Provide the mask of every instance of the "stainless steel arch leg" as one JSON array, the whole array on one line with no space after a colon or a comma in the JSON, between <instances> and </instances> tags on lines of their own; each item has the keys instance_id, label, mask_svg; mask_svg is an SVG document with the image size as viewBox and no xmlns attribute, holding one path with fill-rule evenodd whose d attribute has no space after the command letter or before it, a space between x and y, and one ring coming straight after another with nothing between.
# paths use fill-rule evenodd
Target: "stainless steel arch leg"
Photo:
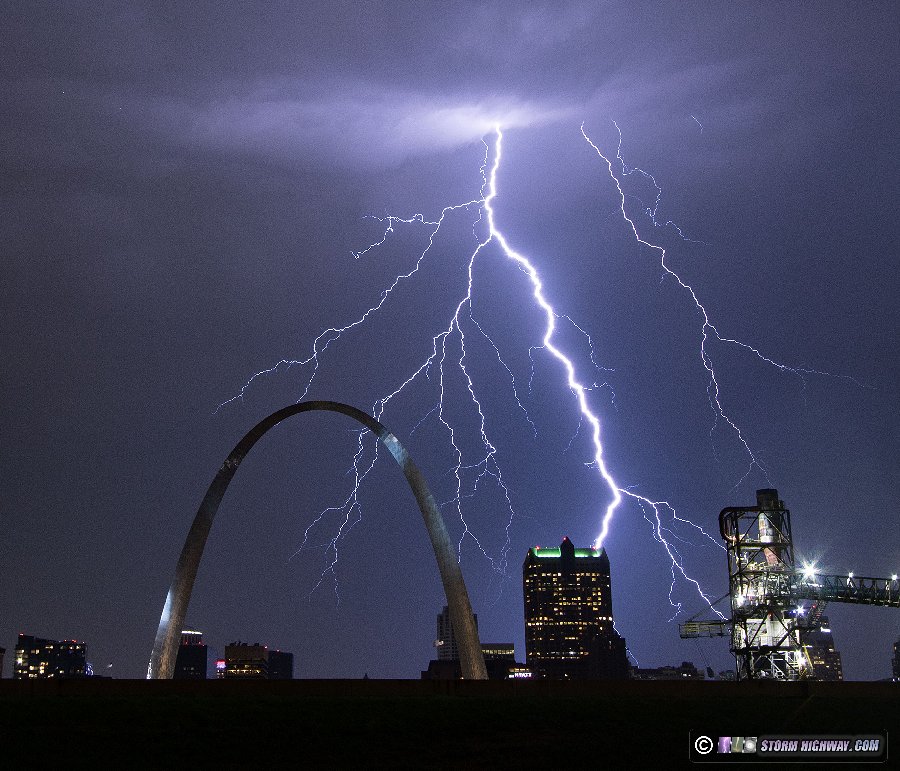
<instances>
[{"instance_id":1,"label":"stainless steel arch leg","mask_svg":"<svg viewBox=\"0 0 900 771\"><path fill-rule=\"evenodd\" d=\"M487 679L485 664L468 594L458 562L441 514L421 472L396 437L371 416L349 405L327 401L311 401L294 404L276 412L261 421L244 436L227 458L211 484L197 512L178 561L174 578L165 601L148 668L147 679L170 679L173 675L179 640L201 558L213 520L227 487L244 457L258 440L271 428L287 418L302 412L320 410L337 412L353 418L373 432L388 450L402 469L419 505L434 551L447 600L454 633L458 643L463 677L467 679Z\"/></svg>"}]
</instances>

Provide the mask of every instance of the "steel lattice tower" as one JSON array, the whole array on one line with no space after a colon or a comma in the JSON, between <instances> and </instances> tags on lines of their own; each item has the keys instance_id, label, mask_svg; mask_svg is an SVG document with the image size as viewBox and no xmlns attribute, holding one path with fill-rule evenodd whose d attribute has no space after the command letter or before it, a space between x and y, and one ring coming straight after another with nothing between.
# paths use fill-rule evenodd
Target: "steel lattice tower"
<instances>
[{"instance_id":1,"label":"steel lattice tower","mask_svg":"<svg viewBox=\"0 0 900 771\"><path fill-rule=\"evenodd\" d=\"M796 680L808 675L809 663L801 644L797 617L791 605L791 587L795 573L790 514L774 489L757 490L757 506L725 508L720 515L720 529L727 548L732 616L731 649L736 659L738 680L759 679Z\"/></svg>"},{"instance_id":2,"label":"steel lattice tower","mask_svg":"<svg viewBox=\"0 0 900 771\"><path fill-rule=\"evenodd\" d=\"M732 619L698 620L693 617L679 626L682 639L731 636L731 651L735 655L737 680L765 679L796 680L814 676L804 643L816 625L827 603L835 602L900 608L900 580L896 574L886 578L820 573L814 565L805 565L799 571L795 566L790 514L774 489L757 490L757 505L753 507L728 507L719 514L720 530L727 552ZM810 599L814 605L807 609L801 603Z\"/></svg>"}]
</instances>

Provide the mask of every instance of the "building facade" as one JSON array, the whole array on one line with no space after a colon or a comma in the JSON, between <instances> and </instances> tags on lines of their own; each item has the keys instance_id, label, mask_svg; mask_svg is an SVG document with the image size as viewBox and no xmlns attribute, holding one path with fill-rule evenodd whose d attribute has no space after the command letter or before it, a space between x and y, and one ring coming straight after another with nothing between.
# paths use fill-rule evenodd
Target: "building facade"
<instances>
[{"instance_id":1,"label":"building facade","mask_svg":"<svg viewBox=\"0 0 900 771\"><path fill-rule=\"evenodd\" d=\"M276 650L268 650L268 680L288 680L293 679L293 654L289 652L285 652Z\"/></svg>"},{"instance_id":2,"label":"building facade","mask_svg":"<svg viewBox=\"0 0 900 771\"><path fill-rule=\"evenodd\" d=\"M829 623L828 617L822 616L812 630L803 633L802 638L803 647L807 654L811 668L811 679L823 681L843 681L841 654L835 650L834 642Z\"/></svg>"},{"instance_id":3,"label":"building facade","mask_svg":"<svg viewBox=\"0 0 900 771\"><path fill-rule=\"evenodd\" d=\"M437 632L435 642L435 646L437 650L437 660L442 661L459 661L459 651L450 620L449 608L445 605L440 613L437 617ZM475 625L477 631L478 625L478 619L477 614L473 614Z\"/></svg>"},{"instance_id":4,"label":"building facade","mask_svg":"<svg viewBox=\"0 0 900 771\"><path fill-rule=\"evenodd\" d=\"M528 551L523 566L526 655L526 665L536 676L557 679L625 679L629 673L625 643L613 627L610 568L609 558L604 549L576 548L566 537L559 548L533 548Z\"/></svg>"},{"instance_id":5,"label":"building facade","mask_svg":"<svg viewBox=\"0 0 900 771\"><path fill-rule=\"evenodd\" d=\"M705 680L706 674L690 662L682 662L680 666L665 666L654 668L641 668L635 667L631 669L631 678L637 680Z\"/></svg>"},{"instance_id":6,"label":"building facade","mask_svg":"<svg viewBox=\"0 0 900 771\"><path fill-rule=\"evenodd\" d=\"M60 641L45 639L19 633L16 643L13 678L20 679L79 678L86 676L86 644L70 640Z\"/></svg>"},{"instance_id":7,"label":"building facade","mask_svg":"<svg viewBox=\"0 0 900 771\"><path fill-rule=\"evenodd\" d=\"M208 656L207 647L203 642L201 632L187 630L183 630L174 668L173 679L205 680L207 676L207 668Z\"/></svg>"},{"instance_id":8,"label":"building facade","mask_svg":"<svg viewBox=\"0 0 900 771\"><path fill-rule=\"evenodd\" d=\"M225 647L225 658L216 662L217 678L234 679L293 679L293 653L271 650L266 646L258 643L251 644L236 642Z\"/></svg>"},{"instance_id":9,"label":"building facade","mask_svg":"<svg viewBox=\"0 0 900 771\"><path fill-rule=\"evenodd\" d=\"M266 646L256 643L252 644L237 642L233 642L225 647L224 669L217 668L217 676L229 679L233 678L250 679L268 679L268 651Z\"/></svg>"}]
</instances>

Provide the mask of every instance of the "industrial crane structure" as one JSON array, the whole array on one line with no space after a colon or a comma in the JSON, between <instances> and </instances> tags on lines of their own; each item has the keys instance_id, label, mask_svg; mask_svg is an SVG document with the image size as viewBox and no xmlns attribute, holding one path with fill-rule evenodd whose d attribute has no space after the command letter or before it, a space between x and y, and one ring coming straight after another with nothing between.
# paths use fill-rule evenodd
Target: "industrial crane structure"
<instances>
[{"instance_id":1,"label":"industrial crane structure","mask_svg":"<svg viewBox=\"0 0 900 771\"><path fill-rule=\"evenodd\" d=\"M886 578L857 577L852 573L845 575L820 574L814 566L805 565L798 569L795 564L790 514L774 489L757 490L757 505L752 507L728 507L719 514L720 531L727 551L731 608L731 620L689 621L680 626L680 636L685 639L730 635L738 680L764 679L797 680L810 677L812 668L803 637L815 628L827 602L835 602L900 607L900 582L897 575ZM798 603L809 599L814 603L808 610Z\"/></svg>"}]
</instances>

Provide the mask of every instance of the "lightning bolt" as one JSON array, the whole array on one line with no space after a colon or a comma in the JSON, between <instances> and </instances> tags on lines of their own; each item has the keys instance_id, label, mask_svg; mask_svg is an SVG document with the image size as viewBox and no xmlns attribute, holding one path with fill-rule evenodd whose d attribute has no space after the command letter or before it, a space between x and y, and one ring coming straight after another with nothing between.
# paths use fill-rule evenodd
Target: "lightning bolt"
<instances>
[{"instance_id":1,"label":"lightning bolt","mask_svg":"<svg viewBox=\"0 0 900 771\"><path fill-rule=\"evenodd\" d=\"M433 417L446 434L455 459L452 469L454 493L440 505L453 508L463 528L457 547L460 555L466 540L471 540L498 573L505 575L515 510L470 367L471 339L485 340L508 377L512 397L533 431L537 431L520 396L519 383L498 348L473 311L474 270L480 255L493 246L527 278L534 306L544 326L539 345L529 347L533 378L536 353L545 353L558 367L579 411L577 434L585 426L590 434L591 462L610 499L599 513L599 531L593 546L600 548L608 536L616 512L626 499L637 507L670 561L672 578L668 596L676 617L683 608L672 596L679 580L688 583L712 609L712 603L698 582L686 573L679 545L692 543L674 532L675 523L693 528L701 537L723 549L701 526L679 516L670 502L648 498L616 482L605 460L600 418L591 404L591 392L607 385L584 379L559 340L560 323L575 329L586 342L591 367L597 372L604 371L595 360L591 336L573 320L553 307L536 265L524 254L514 249L498 226L495 205L500 195L498 181L503 153L503 134L499 125L494 128L491 142L483 138L482 185L477 198L444 207L437 218L428 219L421 213L408 217L372 217L385 227L380 238L352 255L359 260L385 245L398 228L425 228L426 243L408 271L398 274L368 309L342 326L329 327L314 338L309 355L301 359L284 359L250 377L235 396L219 405L219 409L242 398L259 379L293 367L307 370L300 401L312 390L323 357L333 345L377 315L400 285L413 279L428 258L443 227L450 217L471 215L472 248L468 255L465 288L448 321L432 335L430 354L373 405L372 413L379 421L389 405L419 381L436 379L437 400L412 431ZM707 396L714 416L710 439L720 424L725 425L747 454L748 466L738 485L756 468L768 479L766 470L740 428L725 410L709 346L711 340L743 349L773 367L803 379L804 374L829 374L780 364L747 343L720 334L693 288L667 265L665 248L641 236L634 219L628 213L622 179L635 172L655 186L654 204L641 208L654 228L673 228L681 239L690 240L674 223L656 220L662 191L651 174L624 164L620 127L615 123L619 136L615 167L581 127L581 135L604 163L618 193L621 215L637 242L658 254L663 278L673 279L693 304L699 317L699 359L708 376ZM367 443L365 432L360 432L350 472L352 479L349 494L340 504L322 510L306 529L300 549L316 546L326 549L326 564L314 592L330 574L339 600L336 572L340 542L361 519L360 489L378 459L378 443ZM476 496L485 484L494 485L505 502L505 541L495 556L490 555L467 522L463 502ZM478 451L473 458L462 450L457 429L445 406L450 365L460 374L478 425ZM336 532L323 543L313 543L314 533L335 514L339 515Z\"/></svg>"},{"instance_id":2,"label":"lightning bolt","mask_svg":"<svg viewBox=\"0 0 900 771\"><path fill-rule=\"evenodd\" d=\"M804 367L794 367L777 361L765 355L757 348L743 341L722 335L712 322L706 308L701 302L694 288L667 264L665 248L642 237L633 218L626 211L626 194L623 189L622 177L637 172L652 183L656 192L655 201L652 207L644 207L645 213L655 227L661 227L656 218L662 190L652 175L638 168L629 168L622 155L622 134L618 124L613 120L618 135L617 160L621 176L617 176L611 159L604 155L587 134L582 123L581 132L586 141L607 166L608 173L616 188L619 200L619 210L637 242L657 253L663 280L670 277L686 293L699 316L699 357L708 377L707 392L714 419L710 432L711 438L721 420L731 430L743 448L749 460L749 467L737 483L737 488L756 467L771 486L767 470L751 447L741 429L726 412L722 404L720 387L709 348L710 340L741 349L766 364L780 371L797 377L805 388L806 382L805 375L816 375L849 380L857 385L863 386L854 378ZM682 240L688 240L680 228L668 221L664 226L672 226Z\"/></svg>"},{"instance_id":3,"label":"lightning bolt","mask_svg":"<svg viewBox=\"0 0 900 771\"><path fill-rule=\"evenodd\" d=\"M601 517L600 530L594 544L595 548L600 548L608 535L614 514L625 496L633 499L641 508L648 523L647 511L653 511L653 536L663 547L671 562L672 581L668 599L675 609L675 618L681 609L681 604L674 601L672 595L678 576L692 585L707 604L712 608L712 603L697 581L688 575L677 548L667 540L661 517L662 510L669 509L675 517L675 510L668 502L652 500L619 486L611 474L605 462L600 419L592 409L588 397L588 388L579 380L574 362L555 342L557 320L561 317L546 298L543 285L536 268L528 258L511 247L496 224L493 202L497 195L497 178L502 156L502 132L497 126L494 160L490 175L489 192L484 201L490 235L488 241L496 240L506 257L516 263L529 279L534 300L543 313L546 324L542 342L544 348L559 362L565 373L567 387L575 396L582 421L588 423L593 453L593 465L612 495ZM662 190L650 212L654 222ZM697 525L689 522L715 544L720 545ZM589 141L582 125L582 135ZM631 223L636 237L638 233Z\"/></svg>"},{"instance_id":4,"label":"lightning bolt","mask_svg":"<svg viewBox=\"0 0 900 771\"><path fill-rule=\"evenodd\" d=\"M666 248L641 236L634 220L627 212L623 178L633 173L637 173L652 184L655 194L653 205L648 206L638 199L648 220L656 228L672 227L681 240L691 241L677 225L671 221L661 224L656 218L663 191L653 175L637 167L628 167L622 154L622 134L618 123L612 121L619 136L615 160L620 173L614 169L613 161L602 152L589 136L582 123L581 132L584 139L606 165L608 174L618 193L620 214L638 243L657 253L662 274L661 279L671 278L687 294L699 317L699 359L708 376L707 393L713 419L709 434L711 443L714 434L721 421L738 440L750 464L733 488L739 487L756 467L771 486L767 470L751 447L744 433L723 407L720 387L709 346L711 340L741 349L773 368L796 377L806 386L805 375L818 375L849 380L857 385L862 386L855 378L803 367L793 367L768 357L751 344L723 335L712 322L709 314L693 287L666 263ZM671 561L672 572L669 599L676 611L671 620L681 611L681 604L674 601L672 595L678 575L695 586L696 590L720 618L725 618L712 604L697 582L684 572L683 561L677 547L664 537L666 532L676 540L684 540L662 525L661 512L666 509L671 512L672 519L694 528L705 538L720 548L725 548L697 524L678 516L673 506L668 501L654 501L622 488L621 493L635 500L642 510L645 520L651 525L654 538L663 546Z\"/></svg>"},{"instance_id":5,"label":"lightning bolt","mask_svg":"<svg viewBox=\"0 0 900 771\"><path fill-rule=\"evenodd\" d=\"M502 131L497 125L494 158L488 185L488 194L483 200L489 228L489 237L479 248L495 240L507 258L513 261L527 276L531 285L533 298L543 314L546 324L541 347L547 351L561 364L565 374L567 386L576 398L581 419L589 424L593 449L593 464L611 493L611 498L601 518L600 532L594 545L599 548L608 534L613 515L622 500L622 493L606 466L601 438L601 426L599 418L591 409L588 400L588 389L579 381L573 361L554 343L559 315L545 297L543 285L536 269L529 259L512 248L496 225L493 203L497 196L497 176L502 157Z\"/></svg>"}]
</instances>

